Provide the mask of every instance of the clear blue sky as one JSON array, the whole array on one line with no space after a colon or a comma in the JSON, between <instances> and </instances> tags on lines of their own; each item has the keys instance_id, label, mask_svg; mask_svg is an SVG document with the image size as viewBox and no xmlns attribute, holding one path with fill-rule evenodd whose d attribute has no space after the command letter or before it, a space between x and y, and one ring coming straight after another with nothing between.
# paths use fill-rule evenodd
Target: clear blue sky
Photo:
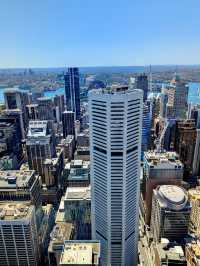
<instances>
[{"instance_id":1,"label":"clear blue sky","mask_svg":"<svg viewBox=\"0 0 200 266\"><path fill-rule=\"evenodd\" d=\"M83 66L130 65L165 64L200 64L200 0L0 0L0 67L56 67L72 65Z\"/></svg>"}]
</instances>

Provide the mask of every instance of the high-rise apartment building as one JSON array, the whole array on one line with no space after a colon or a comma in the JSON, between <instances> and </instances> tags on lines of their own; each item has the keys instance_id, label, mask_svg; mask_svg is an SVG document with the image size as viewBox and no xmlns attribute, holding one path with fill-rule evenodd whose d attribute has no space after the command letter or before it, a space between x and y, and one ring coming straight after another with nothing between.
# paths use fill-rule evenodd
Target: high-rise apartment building
<instances>
[{"instance_id":1,"label":"high-rise apartment building","mask_svg":"<svg viewBox=\"0 0 200 266\"><path fill-rule=\"evenodd\" d=\"M143 92L143 101L145 102L147 100L148 92L148 76L145 74L140 74L140 75L136 77L135 88L138 89L142 90Z\"/></svg>"},{"instance_id":2,"label":"high-rise apartment building","mask_svg":"<svg viewBox=\"0 0 200 266\"><path fill-rule=\"evenodd\" d=\"M39 262L39 248L37 232L35 207L29 201L19 202L15 202L0 202L0 265L8 266L13 265L27 266L25 265L33 266L37 266Z\"/></svg>"},{"instance_id":3,"label":"high-rise apartment building","mask_svg":"<svg viewBox=\"0 0 200 266\"><path fill-rule=\"evenodd\" d=\"M65 94L66 100L67 110L73 111L75 114L75 120L80 120L80 93L79 76L79 72L78 68L68 68L68 70L65 75L64 77L65 81Z\"/></svg>"},{"instance_id":4,"label":"high-rise apartment building","mask_svg":"<svg viewBox=\"0 0 200 266\"><path fill-rule=\"evenodd\" d=\"M69 135L75 135L75 113L71 111L65 111L62 113L62 117L63 131L63 137L65 138Z\"/></svg>"},{"instance_id":5,"label":"high-rise apartment building","mask_svg":"<svg viewBox=\"0 0 200 266\"><path fill-rule=\"evenodd\" d=\"M188 234L190 214L191 210L191 206L188 200L186 191L182 188L177 186L171 185L163 185L157 187L153 192L152 208L151 223L151 231L156 242L160 242L161 238L166 238L170 241L179 241L183 239Z\"/></svg>"},{"instance_id":6,"label":"high-rise apartment building","mask_svg":"<svg viewBox=\"0 0 200 266\"><path fill-rule=\"evenodd\" d=\"M91 172L92 194L92 229L93 239L97 239L101 241L101 249L102 265L109 266L124 265L128 266L137 265L138 216L139 194L139 183L141 144L142 116L142 91L138 90L129 90L127 86L113 87L105 89L94 90L89 93L90 122Z\"/></svg>"}]
</instances>

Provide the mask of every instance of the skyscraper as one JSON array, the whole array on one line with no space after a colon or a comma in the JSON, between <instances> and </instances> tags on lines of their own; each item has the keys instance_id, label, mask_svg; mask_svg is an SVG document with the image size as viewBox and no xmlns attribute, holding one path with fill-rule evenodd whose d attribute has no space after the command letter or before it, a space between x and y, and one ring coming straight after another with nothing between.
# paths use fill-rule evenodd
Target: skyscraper
<instances>
[{"instance_id":1,"label":"skyscraper","mask_svg":"<svg viewBox=\"0 0 200 266\"><path fill-rule=\"evenodd\" d=\"M44 162L45 159L49 159L53 158L54 155L55 157L55 148L53 136L51 132L47 121L38 121L34 120L36 121L31 121L29 122L29 126L26 143L26 148L27 152L28 162L30 169L32 169L36 170L36 172L40 174L42 178L42 182L45 183Z\"/></svg>"},{"instance_id":2,"label":"skyscraper","mask_svg":"<svg viewBox=\"0 0 200 266\"><path fill-rule=\"evenodd\" d=\"M66 100L67 110L73 111L75 114L75 120L80 120L80 93L79 76L79 72L78 68L68 68L68 72L64 75L65 83L65 94Z\"/></svg>"},{"instance_id":3,"label":"skyscraper","mask_svg":"<svg viewBox=\"0 0 200 266\"><path fill-rule=\"evenodd\" d=\"M29 102L29 97L27 92L18 90L19 89L11 88L10 89L6 89L4 93L5 104L6 106L6 110L13 111L21 111L23 120L24 128L28 127L27 126L28 121L28 117L26 111L26 106Z\"/></svg>"},{"instance_id":4,"label":"skyscraper","mask_svg":"<svg viewBox=\"0 0 200 266\"><path fill-rule=\"evenodd\" d=\"M65 138L69 135L75 135L75 125L74 114L75 116L74 112L70 111L64 111L62 114L63 131L63 137Z\"/></svg>"},{"instance_id":5,"label":"skyscraper","mask_svg":"<svg viewBox=\"0 0 200 266\"><path fill-rule=\"evenodd\" d=\"M93 238L101 241L101 245L102 265L110 265L114 266L119 265L137 265L138 216L139 190L139 180L141 148L142 110L142 92L139 90L129 90L127 86L113 88L94 90L89 93L90 121L91 168L92 194L92 232Z\"/></svg>"},{"instance_id":6,"label":"skyscraper","mask_svg":"<svg viewBox=\"0 0 200 266\"><path fill-rule=\"evenodd\" d=\"M54 120L54 106L53 99L50 97L41 97L37 99L38 105L38 118L41 120Z\"/></svg>"},{"instance_id":7,"label":"skyscraper","mask_svg":"<svg viewBox=\"0 0 200 266\"><path fill-rule=\"evenodd\" d=\"M53 101L54 101L55 109L55 113L56 121L59 122L62 120L62 114L64 110L64 94L60 94L62 95L58 95L54 96Z\"/></svg>"},{"instance_id":8,"label":"skyscraper","mask_svg":"<svg viewBox=\"0 0 200 266\"><path fill-rule=\"evenodd\" d=\"M190 203L189 203L186 191L182 188L177 186L171 185L162 185L153 190L152 212L151 221L151 230L155 241L159 242L161 238L166 238L170 241L176 241L183 240L184 236L186 236L188 232L191 207Z\"/></svg>"},{"instance_id":9,"label":"skyscraper","mask_svg":"<svg viewBox=\"0 0 200 266\"><path fill-rule=\"evenodd\" d=\"M150 109L148 105L144 103L143 106L143 112L142 129L142 157L145 150L146 152L148 148L150 143L150 134L151 124Z\"/></svg>"},{"instance_id":10,"label":"skyscraper","mask_svg":"<svg viewBox=\"0 0 200 266\"><path fill-rule=\"evenodd\" d=\"M167 118L173 118L182 119L186 118L187 107L188 91L188 86L182 81L181 80L179 76L175 74L168 88L167 94L168 94L167 113Z\"/></svg>"},{"instance_id":11,"label":"skyscraper","mask_svg":"<svg viewBox=\"0 0 200 266\"><path fill-rule=\"evenodd\" d=\"M136 89L139 89L143 91L143 101L145 102L147 100L148 92L148 76L145 74L140 74L140 75L136 77Z\"/></svg>"},{"instance_id":12,"label":"skyscraper","mask_svg":"<svg viewBox=\"0 0 200 266\"><path fill-rule=\"evenodd\" d=\"M37 233L36 220L36 211L34 205L31 205L31 202L27 201L22 201L2 202L1 200L0 205L0 265L8 266L13 265L22 265L37 266L39 263L39 246Z\"/></svg>"}]
</instances>

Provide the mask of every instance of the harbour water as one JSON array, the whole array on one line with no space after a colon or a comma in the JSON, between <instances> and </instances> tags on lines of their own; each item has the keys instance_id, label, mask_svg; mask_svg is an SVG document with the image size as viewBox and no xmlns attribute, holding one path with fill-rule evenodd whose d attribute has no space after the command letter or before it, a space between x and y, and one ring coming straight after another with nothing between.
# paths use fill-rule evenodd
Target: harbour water
<instances>
[{"instance_id":1,"label":"harbour water","mask_svg":"<svg viewBox=\"0 0 200 266\"><path fill-rule=\"evenodd\" d=\"M196 83L190 82L189 84L188 82L189 88L188 99L188 103L196 104L200 104L200 83ZM53 91L48 91L44 92L44 95L48 97L52 97L56 95L64 94L64 89L63 87ZM4 103L4 94L3 96L4 88L2 87L0 87L0 103Z\"/></svg>"}]
</instances>

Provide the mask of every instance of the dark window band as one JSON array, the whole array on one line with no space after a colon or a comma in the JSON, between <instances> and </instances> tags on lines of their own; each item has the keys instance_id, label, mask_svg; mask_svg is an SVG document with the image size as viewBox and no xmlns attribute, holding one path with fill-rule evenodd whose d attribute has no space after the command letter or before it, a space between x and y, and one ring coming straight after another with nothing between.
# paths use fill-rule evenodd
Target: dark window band
<instances>
[{"instance_id":1,"label":"dark window band","mask_svg":"<svg viewBox=\"0 0 200 266\"><path fill-rule=\"evenodd\" d=\"M126 241L136 232L134 231L124 240Z\"/></svg>"},{"instance_id":2,"label":"dark window band","mask_svg":"<svg viewBox=\"0 0 200 266\"><path fill-rule=\"evenodd\" d=\"M102 237L103 239L107 241L107 237L106 239L100 232L96 231L96 233Z\"/></svg>"},{"instance_id":3,"label":"dark window band","mask_svg":"<svg viewBox=\"0 0 200 266\"><path fill-rule=\"evenodd\" d=\"M111 152L111 156L123 156L123 152Z\"/></svg>"},{"instance_id":4,"label":"dark window band","mask_svg":"<svg viewBox=\"0 0 200 266\"><path fill-rule=\"evenodd\" d=\"M137 150L139 148L136 146L132 148L128 150L127 149L127 154L131 153L132 152Z\"/></svg>"},{"instance_id":5,"label":"dark window band","mask_svg":"<svg viewBox=\"0 0 200 266\"><path fill-rule=\"evenodd\" d=\"M94 146L93 149L97 151L102 153L107 154L107 151L103 149L96 146Z\"/></svg>"}]
</instances>

